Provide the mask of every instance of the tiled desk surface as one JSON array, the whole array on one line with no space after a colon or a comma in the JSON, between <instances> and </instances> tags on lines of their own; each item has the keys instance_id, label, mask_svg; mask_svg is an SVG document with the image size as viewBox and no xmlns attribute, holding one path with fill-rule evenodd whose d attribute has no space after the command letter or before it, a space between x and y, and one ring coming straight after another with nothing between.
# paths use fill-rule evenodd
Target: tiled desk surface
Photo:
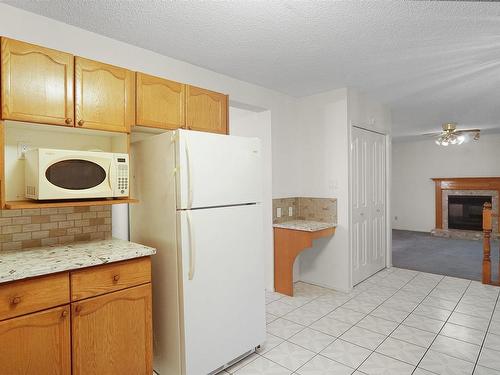
<instances>
[{"instance_id":1,"label":"tiled desk surface","mask_svg":"<svg viewBox=\"0 0 500 375\"><path fill-rule=\"evenodd\" d=\"M288 229L302 231L313 232L318 231L329 228L332 228L336 226L336 224L332 223L321 222L308 220L293 220L285 222L273 224L273 227L278 228Z\"/></svg>"}]
</instances>

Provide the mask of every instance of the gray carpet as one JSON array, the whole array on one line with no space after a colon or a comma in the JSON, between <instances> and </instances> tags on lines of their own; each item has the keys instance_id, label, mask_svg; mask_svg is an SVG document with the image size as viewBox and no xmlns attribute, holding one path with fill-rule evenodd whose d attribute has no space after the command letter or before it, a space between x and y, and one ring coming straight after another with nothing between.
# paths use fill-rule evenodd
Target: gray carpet
<instances>
[{"instance_id":1,"label":"gray carpet","mask_svg":"<svg viewBox=\"0 0 500 375\"><path fill-rule=\"evenodd\" d=\"M433 237L429 233L397 230L393 230L393 253L392 258L394 266L404 268L421 271L474 280L481 280L482 255L482 241L448 239ZM498 273L498 254L499 244L495 240L492 244L491 260L492 258L492 269L493 277L496 278Z\"/></svg>"}]
</instances>

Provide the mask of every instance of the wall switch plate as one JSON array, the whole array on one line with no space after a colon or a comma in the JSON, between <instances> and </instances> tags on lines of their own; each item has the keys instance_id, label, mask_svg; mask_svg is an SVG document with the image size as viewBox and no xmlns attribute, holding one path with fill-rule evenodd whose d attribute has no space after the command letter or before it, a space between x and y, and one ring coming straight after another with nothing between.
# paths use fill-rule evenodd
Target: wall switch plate
<instances>
[{"instance_id":1,"label":"wall switch plate","mask_svg":"<svg viewBox=\"0 0 500 375\"><path fill-rule=\"evenodd\" d=\"M289 207L288 210L288 216L291 216L289 217L293 216L293 207Z\"/></svg>"},{"instance_id":2,"label":"wall switch plate","mask_svg":"<svg viewBox=\"0 0 500 375\"><path fill-rule=\"evenodd\" d=\"M18 159L21 160L25 159L25 155L27 151L31 149L31 144L30 144L27 142L23 141L19 141L18 144Z\"/></svg>"},{"instance_id":3,"label":"wall switch plate","mask_svg":"<svg viewBox=\"0 0 500 375\"><path fill-rule=\"evenodd\" d=\"M277 216L278 218L282 216L282 210L279 206L277 209Z\"/></svg>"}]
</instances>

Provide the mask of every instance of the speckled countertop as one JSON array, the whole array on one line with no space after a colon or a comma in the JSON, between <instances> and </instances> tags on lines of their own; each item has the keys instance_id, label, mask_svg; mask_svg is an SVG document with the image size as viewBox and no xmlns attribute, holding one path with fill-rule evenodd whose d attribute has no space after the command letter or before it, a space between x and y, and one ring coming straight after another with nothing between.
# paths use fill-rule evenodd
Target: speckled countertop
<instances>
[{"instance_id":1,"label":"speckled countertop","mask_svg":"<svg viewBox=\"0 0 500 375\"><path fill-rule=\"evenodd\" d=\"M0 283L32 277L82 268L146 256L152 255L156 253L156 249L128 241L112 238L114 239L85 242L78 242L65 245L49 246L19 250L4 251L0 253Z\"/></svg>"},{"instance_id":2,"label":"speckled countertop","mask_svg":"<svg viewBox=\"0 0 500 375\"><path fill-rule=\"evenodd\" d=\"M312 232L323 230L328 228L332 228L336 227L336 223L328 223L315 221L305 220L293 220L285 222L273 224L273 227L286 229L303 231Z\"/></svg>"}]
</instances>

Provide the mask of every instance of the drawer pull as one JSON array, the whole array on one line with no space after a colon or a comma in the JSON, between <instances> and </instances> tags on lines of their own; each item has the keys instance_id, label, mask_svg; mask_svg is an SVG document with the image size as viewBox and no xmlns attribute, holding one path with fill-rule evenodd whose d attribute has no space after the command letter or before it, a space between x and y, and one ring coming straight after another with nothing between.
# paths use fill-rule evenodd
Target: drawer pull
<instances>
[{"instance_id":1,"label":"drawer pull","mask_svg":"<svg viewBox=\"0 0 500 375\"><path fill-rule=\"evenodd\" d=\"M118 275L115 275L113 276L113 280L114 282L118 282L120 278L120 275L116 274Z\"/></svg>"},{"instance_id":2,"label":"drawer pull","mask_svg":"<svg viewBox=\"0 0 500 375\"><path fill-rule=\"evenodd\" d=\"M67 317L68 314L67 310L63 310L61 314L62 319L63 318Z\"/></svg>"},{"instance_id":3,"label":"drawer pull","mask_svg":"<svg viewBox=\"0 0 500 375\"><path fill-rule=\"evenodd\" d=\"M76 305L75 308L75 313L79 313L83 310L82 309L81 305Z\"/></svg>"},{"instance_id":4,"label":"drawer pull","mask_svg":"<svg viewBox=\"0 0 500 375\"><path fill-rule=\"evenodd\" d=\"M17 296L13 298L11 302L14 305L16 305L20 303L21 301L21 297L17 297Z\"/></svg>"}]
</instances>

